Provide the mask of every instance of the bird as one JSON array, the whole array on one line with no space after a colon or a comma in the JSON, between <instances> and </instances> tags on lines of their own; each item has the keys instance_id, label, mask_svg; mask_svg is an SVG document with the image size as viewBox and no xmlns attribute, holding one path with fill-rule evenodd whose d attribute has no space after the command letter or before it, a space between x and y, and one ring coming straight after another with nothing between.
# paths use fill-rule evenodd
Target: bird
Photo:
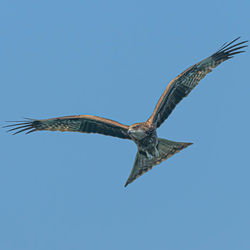
<instances>
[{"instance_id":1,"label":"bird","mask_svg":"<svg viewBox=\"0 0 250 250\"><path fill-rule=\"evenodd\" d=\"M37 131L64 131L87 133L96 133L108 136L112 136L122 139L132 140L137 146L137 152L132 170L125 184L125 187L139 177L151 169L156 165L166 160L175 154L193 144L188 142L177 142L157 137L157 130L170 115L178 103L192 91L204 77L220 64L225 61L232 58L234 55L245 52L242 49L248 46L247 41L237 42L241 37L239 37L228 43L224 43L215 53L190 67L180 74L169 83L158 101L152 114L145 122L136 123L129 126L120 123L113 120L91 115L81 115L67 116L48 119L35 119L25 118L25 120L16 122L12 121L10 125L3 126L8 128L8 132L16 134L26 131L27 134Z\"/></svg>"}]
</instances>

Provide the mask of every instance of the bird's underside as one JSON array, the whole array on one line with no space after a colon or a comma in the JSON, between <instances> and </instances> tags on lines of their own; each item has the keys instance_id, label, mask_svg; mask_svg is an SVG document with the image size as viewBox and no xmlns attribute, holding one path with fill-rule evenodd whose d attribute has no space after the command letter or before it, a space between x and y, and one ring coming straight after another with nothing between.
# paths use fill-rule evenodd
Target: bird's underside
<instances>
[{"instance_id":1,"label":"bird's underside","mask_svg":"<svg viewBox=\"0 0 250 250\"><path fill-rule=\"evenodd\" d=\"M132 140L137 144L138 150L132 171L125 185L126 186L141 175L148 171L154 166L162 162L193 143L175 142L164 139L158 138L156 131L159 126L165 121L179 102L190 93L193 88L198 85L199 81L221 63L233 57L233 55L245 52L240 49L247 47L246 42L235 43L239 38L231 42L222 46L217 52L196 64L190 67L170 82L158 102L151 116L146 122L138 123L128 126L109 119L90 115L69 116L40 120L28 119L5 126L11 128L7 131L13 131L15 134L26 131L26 134L37 131L47 130L52 131L64 131L88 133L95 133L117 137L123 139L127 139Z\"/></svg>"}]
</instances>

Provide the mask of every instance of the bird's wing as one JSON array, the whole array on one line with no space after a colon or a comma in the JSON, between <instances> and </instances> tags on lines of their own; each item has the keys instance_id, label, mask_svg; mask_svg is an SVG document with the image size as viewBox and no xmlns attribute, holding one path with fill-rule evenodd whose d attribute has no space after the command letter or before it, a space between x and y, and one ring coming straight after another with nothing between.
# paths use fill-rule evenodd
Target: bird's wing
<instances>
[{"instance_id":1,"label":"bird's wing","mask_svg":"<svg viewBox=\"0 0 250 250\"><path fill-rule=\"evenodd\" d=\"M157 128L165 121L179 102L190 93L199 82L202 79L210 72L221 63L233 57L233 55L238 54L244 52L244 51L239 50L247 46L245 41L233 45L240 37L238 38L229 43L223 44L221 48L215 53L205 59L194 65L190 67L170 82L158 102L152 115L148 120L149 123L155 124Z\"/></svg>"},{"instance_id":2,"label":"bird's wing","mask_svg":"<svg viewBox=\"0 0 250 250\"><path fill-rule=\"evenodd\" d=\"M26 131L26 134L36 131L44 130L57 131L63 131L61 132L68 131L72 132L93 133L97 133L117 137L124 139L131 139L127 132L128 130L128 126L124 125L112 120L90 115L80 115L78 116L68 116L49 119L38 120L28 119L25 121L14 123L6 126L11 128L7 131L12 131L16 134L21 132Z\"/></svg>"}]
</instances>

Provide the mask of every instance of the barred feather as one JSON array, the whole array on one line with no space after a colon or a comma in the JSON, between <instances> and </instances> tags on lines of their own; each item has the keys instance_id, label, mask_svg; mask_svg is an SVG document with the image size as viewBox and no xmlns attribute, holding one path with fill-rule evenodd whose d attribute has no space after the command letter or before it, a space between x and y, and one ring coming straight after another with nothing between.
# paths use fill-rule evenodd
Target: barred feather
<instances>
[{"instance_id":1,"label":"barred feather","mask_svg":"<svg viewBox=\"0 0 250 250\"><path fill-rule=\"evenodd\" d=\"M117 137L124 139L131 139L127 132L128 130L128 126L119 123L112 120L107 119L95 116L87 115L81 115L79 116L68 116L49 119L39 120L31 120L31 119L12 124L3 127L11 128L7 131L10 132L16 131L12 134L17 134L22 132L27 131L26 134L37 131L47 130L52 131L63 131L61 132L68 131L72 132L93 133L97 133Z\"/></svg>"},{"instance_id":2,"label":"barred feather","mask_svg":"<svg viewBox=\"0 0 250 250\"><path fill-rule=\"evenodd\" d=\"M239 37L229 43L225 43L217 52L213 54L209 57L190 67L170 82L167 87L163 94L159 100L152 115L147 121L156 124L157 128L165 121L172 112L178 103L191 92L205 76L221 63L233 57L232 56L246 51L240 50L248 46L245 44L249 41L243 41L239 43L233 44L241 37Z\"/></svg>"}]
</instances>

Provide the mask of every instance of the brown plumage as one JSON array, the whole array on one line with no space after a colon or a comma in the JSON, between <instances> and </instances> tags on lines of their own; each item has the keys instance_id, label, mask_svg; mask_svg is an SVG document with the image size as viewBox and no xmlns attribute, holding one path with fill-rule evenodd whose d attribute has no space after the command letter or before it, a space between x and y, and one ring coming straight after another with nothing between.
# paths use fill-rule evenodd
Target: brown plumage
<instances>
[{"instance_id":1,"label":"brown plumage","mask_svg":"<svg viewBox=\"0 0 250 250\"><path fill-rule=\"evenodd\" d=\"M15 134L26 131L26 134L37 131L45 130L56 131L66 131L88 133L97 133L117 137L123 139L129 139L134 141L138 145L138 150L132 171L125 185L126 186L141 175L149 170L154 166L162 162L193 143L175 142L164 139L158 138L156 130L168 117L179 102L190 93L193 88L198 85L199 81L221 63L231 58L236 54L243 53L242 48L247 47L246 41L234 44L239 38L231 42L222 46L217 52L196 64L190 67L170 82L159 100L151 117L145 122L137 123L130 126L124 125L112 120L90 115L68 116L49 119L37 120L30 119L5 126L11 128L7 131L13 131Z\"/></svg>"},{"instance_id":2,"label":"brown plumage","mask_svg":"<svg viewBox=\"0 0 250 250\"><path fill-rule=\"evenodd\" d=\"M21 121L14 124L8 125L4 127L14 127L7 131L13 131L17 130L14 135L27 130L26 134L36 131L44 130L55 131L60 131L62 132L67 131L72 132L93 133L97 133L105 135L113 136L118 137L124 139L130 139L127 133L129 127L112 120L90 115L81 115L77 116L68 116L49 119L37 120L26 118L28 120L23 122Z\"/></svg>"},{"instance_id":3,"label":"brown plumage","mask_svg":"<svg viewBox=\"0 0 250 250\"><path fill-rule=\"evenodd\" d=\"M239 50L243 48L248 46L245 43L249 41L245 41L232 45L232 44L239 39L239 37L227 44L225 44L215 53L205 59L194 65L190 67L170 82L158 102L152 115L149 119L149 122L156 123L158 128L171 113L177 104L185 97L189 94L194 87L198 85L199 81L202 79L210 72L221 63L233 57L233 55L238 54L244 52Z\"/></svg>"}]
</instances>

